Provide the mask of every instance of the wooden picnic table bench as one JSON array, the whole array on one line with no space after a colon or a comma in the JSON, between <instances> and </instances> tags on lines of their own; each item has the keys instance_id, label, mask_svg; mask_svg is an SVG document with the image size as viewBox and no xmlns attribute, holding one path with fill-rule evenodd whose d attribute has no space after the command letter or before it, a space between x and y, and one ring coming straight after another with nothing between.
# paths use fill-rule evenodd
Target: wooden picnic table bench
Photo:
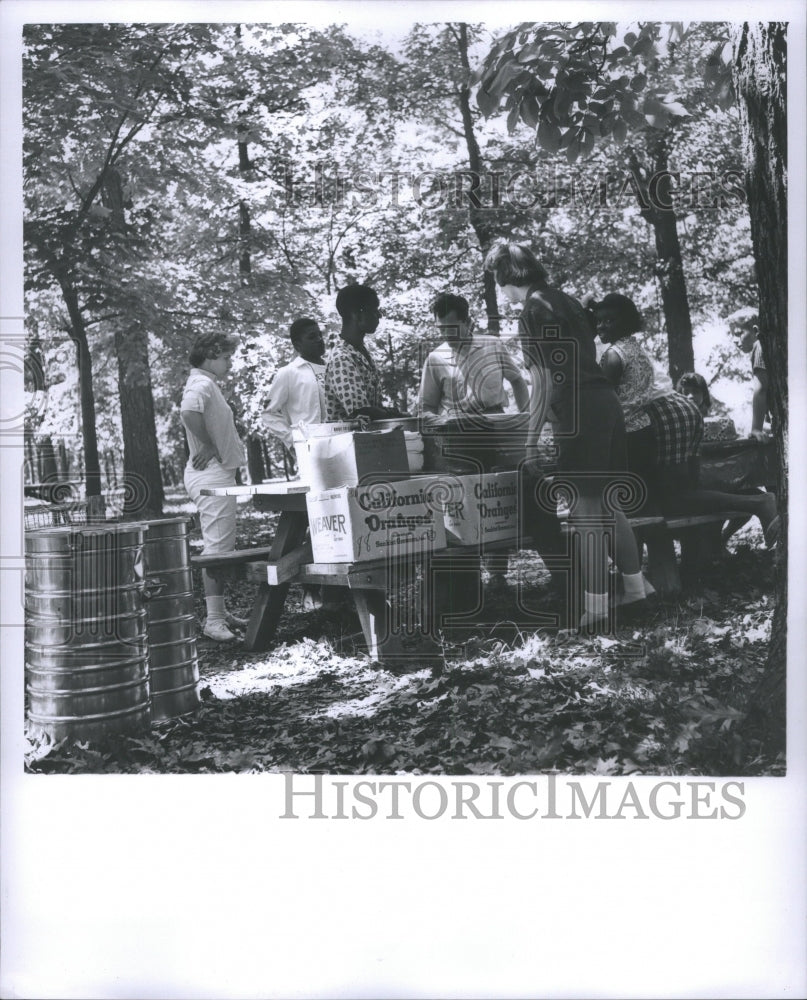
<instances>
[{"instance_id":1,"label":"wooden picnic table bench","mask_svg":"<svg viewBox=\"0 0 807 1000\"><path fill-rule=\"evenodd\" d=\"M252 485L205 490L207 494L249 496L260 510L281 512L273 543L213 556L192 556L191 563L197 567L230 566L253 561L267 561L266 579L259 584L244 640L245 651L264 651L272 644L291 583L346 587L352 595L370 656L387 659L399 652L402 639L391 626L392 579L400 575L406 557L351 563L315 563L309 539L306 500L308 486L298 481L276 481ZM629 517L640 546L647 546L649 579L662 595L674 595L681 591L681 578L673 540L679 539L693 564L697 562L700 543L698 529L742 516L739 512L728 510L700 515ZM531 547L524 539L485 545L453 546L431 553L431 561L421 556L421 574L426 576L425 617L420 624L422 647L418 655L428 656L429 614L432 600L431 565L452 568L442 586L434 585L434 591L460 586L459 579L464 570L469 581L478 570L481 556L489 552L508 552ZM402 631L412 633L411 622Z\"/></svg>"},{"instance_id":2,"label":"wooden picnic table bench","mask_svg":"<svg viewBox=\"0 0 807 1000\"><path fill-rule=\"evenodd\" d=\"M263 559L265 553L270 568L281 567L281 576L289 576L290 560L283 557L292 556L291 564L296 568L311 551L304 546L308 523L305 495L310 488L299 481L277 480L253 485L203 489L205 495L250 496L260 509L281 512L272 544L267 548L238 550L218 557L193 556L191 560L193 565L222 566ZM275 577L275 583L260 582L245 634L244 647L247 651L263 651L271 644L284 606L289 587L289 579Z\"/></svg>"}]
</instances>

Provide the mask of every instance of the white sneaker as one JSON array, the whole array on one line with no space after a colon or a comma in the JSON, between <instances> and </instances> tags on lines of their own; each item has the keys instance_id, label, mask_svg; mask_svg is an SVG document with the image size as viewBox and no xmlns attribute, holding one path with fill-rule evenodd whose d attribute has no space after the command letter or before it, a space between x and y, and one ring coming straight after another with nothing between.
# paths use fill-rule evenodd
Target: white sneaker
<instances>
[{"instance_id":1,"label":"white sneaker","mask_svg":"<svg viewBox=\"0 0 807 1000\"><path fill-rule=\"evenodd\" d=\"M237 636L228 628L226 622L222 620L208 620L204 628L203 633L206 637L218 642L224 642L236 640Z\"/></svg>"}]
</instances>

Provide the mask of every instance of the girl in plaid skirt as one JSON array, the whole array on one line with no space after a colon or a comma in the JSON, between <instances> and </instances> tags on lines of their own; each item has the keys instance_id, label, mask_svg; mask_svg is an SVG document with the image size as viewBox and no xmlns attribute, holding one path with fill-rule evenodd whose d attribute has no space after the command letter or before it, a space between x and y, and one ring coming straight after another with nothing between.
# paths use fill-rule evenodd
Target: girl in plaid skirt
<instances>
[{"instance_id":1,"label":"girl in plaid skirt","mask_svg":"<svg viewBox=\"0 0 807 1000\"><path fill-rule=\"evenodd\" d=\"M644 481L647 491L647 507L665 513L709 513L724 510L737 510L759 517L767 546L774 546L780 529L775 495L769 493L739 494L698 489L698 458L703 432L703 416L696 402L687 395L673 391L669 377L659 371L632 335L642 329L642 318L634 303L624 295L610 293L600 302L588 305L594 316L599 338L605 347L600 356L600 365L617 392L626 418L628 469Z\"/></svg>"}]
</instances>

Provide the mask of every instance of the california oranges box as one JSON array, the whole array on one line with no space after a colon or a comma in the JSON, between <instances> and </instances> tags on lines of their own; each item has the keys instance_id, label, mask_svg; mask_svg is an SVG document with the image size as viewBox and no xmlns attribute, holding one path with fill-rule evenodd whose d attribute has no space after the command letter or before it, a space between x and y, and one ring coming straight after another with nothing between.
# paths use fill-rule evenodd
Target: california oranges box
<instances>
[{"instance_id":1,"label":"california oranges box","mask_svg":"<svg viewBox=\"0 0 807 1000\"><path fill-rule=\"evenodd\" d=\"M313 556L315 562L334 563L359 562L446 548L446 534L439 506L431 499L428 480L421 479L378 482L371 485L341 487L316 493L310 491L306 497Z\"/></svg>"},{"instance_id":2,"label":"california oranges box","mask_svg":"<svg viewBox=\"0 0 807 1000\"><path fill-rule=\"evenodd\" d=\"M517 540L519 527L518 504L519 483L517 470L497 473L460 475L444 473L430 479L430 492L442 513L448 546L470 545Z\"/></svg>"}]
</instances>

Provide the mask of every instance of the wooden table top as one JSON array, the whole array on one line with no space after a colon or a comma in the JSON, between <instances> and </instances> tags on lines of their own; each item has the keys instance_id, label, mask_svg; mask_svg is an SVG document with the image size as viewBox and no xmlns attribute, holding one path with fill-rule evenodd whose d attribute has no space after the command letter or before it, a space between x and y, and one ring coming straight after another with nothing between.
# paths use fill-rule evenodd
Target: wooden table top
<instances>
[{"instance_id":1,"label":"wooden table top","mask_svg":"<svg viewBox=\"0 0 807 1000\"><path fill-rule=\"evenodd\" d=\"M298 480L271 480L256 484L230 486L232 487L202 488L200 492L204 495L211 496L252 496L256 495L284 497L288 496L309 493L310 486Z\"/></svg>"}]
</instances>

